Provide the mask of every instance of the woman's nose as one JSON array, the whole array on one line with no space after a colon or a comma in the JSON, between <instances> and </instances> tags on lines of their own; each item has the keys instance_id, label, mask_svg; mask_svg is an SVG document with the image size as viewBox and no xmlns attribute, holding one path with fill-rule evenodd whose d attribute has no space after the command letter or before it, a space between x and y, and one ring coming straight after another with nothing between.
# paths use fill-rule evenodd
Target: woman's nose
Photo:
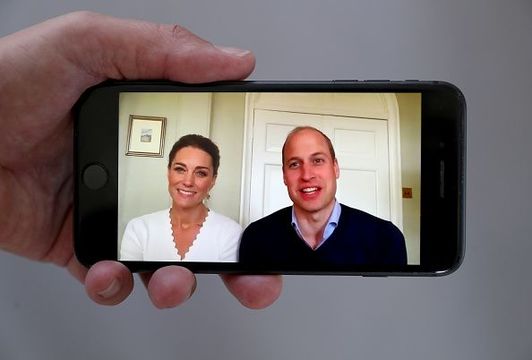
<instances>
[{"instance_id":1,"label":"woman's nose","mask_svg":"<svg viewBox=\"0 0 532 360\"><path fill-rule=\"evenodd\" d=\"M184 175L183 182L186 186L192 186L194 181L194 176L193 172L188 172Z\"/></svg>"}]
</instances>

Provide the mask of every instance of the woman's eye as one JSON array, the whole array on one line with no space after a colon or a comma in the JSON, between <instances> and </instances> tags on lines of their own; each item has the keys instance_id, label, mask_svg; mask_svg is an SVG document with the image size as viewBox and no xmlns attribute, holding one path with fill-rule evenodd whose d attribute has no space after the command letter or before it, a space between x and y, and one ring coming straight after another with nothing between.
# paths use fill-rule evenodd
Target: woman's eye
<instances>
[{"instance_id":1,"label":"woman's eye","mask_svg":"<svg viewBox=\"0 0 532 360\"><path fill-rule=\"evenodd\" d=\"M181 167L177 167L174 169L177 173L181 174L185 172L186 171L185 168Z\"/></svg>"},{"instance_id":2,"label":"woman's eye","mask_svg":"<svg viewBox=\"0 0 532 360\"><path fill-rule=\"evenodd\" d=\"M198 177L204 177L208 176L207 172L203 171L199 171L196 173Z\"/></svg>"}]
</instances>

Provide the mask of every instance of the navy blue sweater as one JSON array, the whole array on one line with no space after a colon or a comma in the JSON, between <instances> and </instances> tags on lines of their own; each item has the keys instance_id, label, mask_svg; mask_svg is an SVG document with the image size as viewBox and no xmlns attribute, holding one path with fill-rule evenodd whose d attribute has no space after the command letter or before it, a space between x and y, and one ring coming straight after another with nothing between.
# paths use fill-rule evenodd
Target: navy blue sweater
<instances>
[{"instance_id":1,"label":"navy blue sweater","mask_svg":"<svg viewBox=\"0 0 532 360\"><path fill-rule=\"evenodd\" d=\"M249 266L289 268L296 268L312 266L325 266L380 265L405 265L407 260L404 237L398 228L390 222L342 204L340 217L336 228L330 237L316 250L311 249L297 234L291 223L291 207L282 209L250 224L245 230L242 236L239 252L239 262Z\"/></svg>"}]
</instances>

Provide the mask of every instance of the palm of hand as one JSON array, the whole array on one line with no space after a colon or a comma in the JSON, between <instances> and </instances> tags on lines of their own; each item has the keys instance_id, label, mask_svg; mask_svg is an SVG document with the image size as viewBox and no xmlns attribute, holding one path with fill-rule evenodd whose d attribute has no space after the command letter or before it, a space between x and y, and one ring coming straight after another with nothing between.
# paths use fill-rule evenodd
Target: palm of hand
<instances>
[{"instance_id":1,"label":"palm of hand","mask_svg":"<svg viewBox=\"0 0 532 360\"><path fill-rule=\"evenodd\" d=\"M81 93L78 86L68 86L73 82L81 80L72 65L65 61L61 62L54 56L55 66L62 70L56 81L49 81L48 62L39 45L23 50L23 59L36 59L40 54L41 60L26 63L15 58L11 60L8 55L3 57L0 71L4 80L0 90L2 94L0 101L0 117L4 131L0 132L0 189L2 200L0 204L0 211L3 215L0 221L0 248L36 260L51 262L61 266L68 266L70 271L81 280L85 271L73 257L72 234L72 206L73 202L72 159L72 116L70 110ZM0 45L9 47L10 43L18 41L20 37L32 35L30 31L2 39Z\"/></svg>"}]
</instances>

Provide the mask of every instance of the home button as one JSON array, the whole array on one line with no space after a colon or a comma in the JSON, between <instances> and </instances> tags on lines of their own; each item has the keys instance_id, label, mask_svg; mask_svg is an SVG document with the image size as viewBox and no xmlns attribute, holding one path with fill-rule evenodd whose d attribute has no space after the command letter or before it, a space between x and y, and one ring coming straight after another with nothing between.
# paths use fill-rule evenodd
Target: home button
<instances>
[{"instance_id":1,"label":"home button","mask_svg":"<svg viewBox=\"0 0 532 360\"><path fill-rule=\"evenodd\" d=\"M95 163L87 166L83 172L82 178L84 185L88 188L92 190L97 190L103 188L107 183L109 176L107 170L100 164Z\"/></svg>"}]
</instances>

